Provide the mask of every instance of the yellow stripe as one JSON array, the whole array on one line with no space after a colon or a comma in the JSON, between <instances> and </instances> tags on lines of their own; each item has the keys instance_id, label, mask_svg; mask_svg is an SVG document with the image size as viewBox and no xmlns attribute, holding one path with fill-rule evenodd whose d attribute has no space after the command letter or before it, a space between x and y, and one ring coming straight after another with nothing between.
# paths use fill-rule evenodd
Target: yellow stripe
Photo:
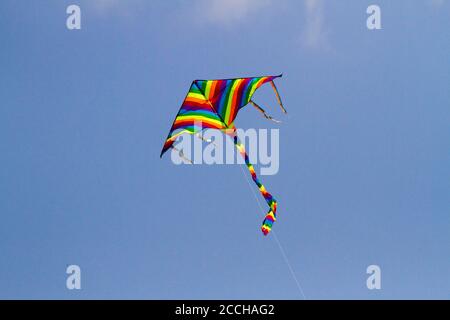
<instances>
[{"instance_id":1,"label":"yellow stripe","mask_svg":"<svg viewBox=\"0 0 450 320\"><path fill-rule=\"evenodd\" d=\"M176 140L177 137L187 132L187 133L192 134L194 134L188 130L185 129L169 137L166 141L172 140Z\"/></svg>"},{"instance_id":2,"label":"yellow stripe","mask_svg":"<svg viewBox=\"0 0 450 320\"><path fill-rule=\"evenodd\" d=\"M260 83L267 79L267 77L263 77L259 80L253 85L249 95L249 98L251 98L256 89L262 84Z\"/></svg>"},{"instance_id":3,"label":"yellow stripe","mask_svg":"<svg viewBox=\"0 0 450 320\"><path fill-rule=\"evenodd\" d=\"M202 94L198 93L189 92L188 94L188 98L193 98L201 100L205 100L205 98Z\"/></svg>"},{"instance_id":4,"label":"yellow stripe","mask_svg":"<svg viewBox=\"0 0 450 320\"><path fill-rule=\"evenodd\" d=\"M230 119L230 113L231 105L233 102L236 89L243 80L244 79L237 79L239 80L235 80L232 87L230 91L229 97L226 109L225 117L224 121L226 122L224 123L228 123Z\"/></svg>"},{"instance_id":5,"label":"yellow stripe","mask_svg":"<svg viewBox=\"0 0 450 320\"><path fill-rule=\"evenodd\" d=\"M208 99L212 98L210 97L210 93L212 82L213 81L207 81L206 84L205 93L205 97Z\"/></svg>"}]
</instances>

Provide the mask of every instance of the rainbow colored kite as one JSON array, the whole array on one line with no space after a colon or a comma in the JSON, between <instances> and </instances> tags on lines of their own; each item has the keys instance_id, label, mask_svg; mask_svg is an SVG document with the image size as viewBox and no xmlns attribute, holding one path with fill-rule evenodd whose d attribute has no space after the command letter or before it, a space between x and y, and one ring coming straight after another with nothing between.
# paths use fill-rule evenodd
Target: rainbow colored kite
<instances>
[{"instance_id":1,"label":"rainbow colored kite","mask_svg":"<svg viewBox=\"0 0 450 320\"><path fill-rule=\"evenodd\" d=\"M239 142L234 124L235 119L239 110L250 103L268 119L278 122L270 116L257 104L251 100L253 95L257 89L267 82L270 83L276 95L279 104L283 112L286 113L279 94L273 80L282 76L282 74L277 76L267 76L229 79L207 80L196 80L192 82L188 93L173 123L160 155L161 157L168 149L173 148L183 157L182 150L178 150L173 144L179 136L185 133L193 134L203 139L200 133L203 129L217 129L222 131L233 139L234 144L244 159L247 167L251 174L252 178L269 206L269 210L263 221L261 229L265 236L271 231L272 226L276 219L277 203L276 199L266 190L259 180L251 163L243 145Z\"/></svg>"}]
</instances>

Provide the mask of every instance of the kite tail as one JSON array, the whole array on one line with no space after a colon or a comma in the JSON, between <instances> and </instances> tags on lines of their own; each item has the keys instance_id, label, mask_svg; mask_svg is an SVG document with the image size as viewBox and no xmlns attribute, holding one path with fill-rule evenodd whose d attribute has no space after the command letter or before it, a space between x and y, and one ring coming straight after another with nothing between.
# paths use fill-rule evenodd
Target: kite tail
<instances>
[{"instance_id":1,"label":"kite tail","mask_svg":"<svg viewBox=\"0 0 450 320\"><path fill-rule=\"evenodd\" d=\"M251 174L253 180L258 187L262 195L266 201L270 208L265 217L262 224L261 230L265 236L271 231L273 223L276 221L276 217L277 203L276 199L265 189L264 185L262 185L257 176L253 165L249 162L249 158L247 154L243 145L239 142L236 134L232 135L232 137L235 145L238 150L245 161L247 167Z\"/></svg>"},{"instance_id":2,"label":"kite tail","mask_svg":"<svg viewBox=\"0 0 450 320\"><path fill-rule=\"evenodd\" d=\"M274 91L278 102L280 107L285 114L287 113L286 109L284 107L280 96L276 86L274 82L272 81L270 81L270 83Z\"/></svg>"},{"instance_id":3,"label":"kite tail","mask_svg":"<svg viewBox=\"0 0 450 320\"><path fill-rule=\"evenodd\" d=\"M267 114L264 109L260 107L257 103L251 100L249 102L259 111L261 112L266 119L271 120L277 123L281 123L282 122L278 120Z\"/></svg>"}]
</instances>

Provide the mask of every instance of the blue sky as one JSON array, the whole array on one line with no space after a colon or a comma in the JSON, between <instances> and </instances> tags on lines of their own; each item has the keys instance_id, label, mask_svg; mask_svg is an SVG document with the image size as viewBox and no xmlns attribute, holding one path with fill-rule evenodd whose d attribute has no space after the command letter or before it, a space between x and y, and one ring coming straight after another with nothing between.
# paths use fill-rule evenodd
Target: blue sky
<instances>
[{"instance_id":1,"label":"blue sky","mask_svg":"<svg viewBox=\"0 0 450 320\"><path fill-rule=\"evenodd\" d=\"M435 0L411 1L254 1L52 1L0 1L0 100L0 298L52 298L67 299L92 298L187 299L303 299L273 235L263 238L259 229L263 215L237 165L207 166L174 166L168 157L158 158L170 125L193 79L209 79L284 73L277 84L289 114L280 126L266 121L253 109L243 109L235 123L242 128L280 128L280 168L277 175L261 177L264 183L279 201L278 220L273 228L307 299L383 299L450 298L449 134L450 106L450 2ZM65 268L72 263L82 267L82 290L67 291ZM69 31L66 27L66 6L78 3L82 13L82 30ZM366 27L366 6L375 3L381 7L382 30L369 31ZM366 289L366 268L373 263L382 267L382 290ZM272 91L263 87L254 98L266 106L277 106ZM269 110L274 117L283 118L278 109Z\"/></svg>"}]
</instances>

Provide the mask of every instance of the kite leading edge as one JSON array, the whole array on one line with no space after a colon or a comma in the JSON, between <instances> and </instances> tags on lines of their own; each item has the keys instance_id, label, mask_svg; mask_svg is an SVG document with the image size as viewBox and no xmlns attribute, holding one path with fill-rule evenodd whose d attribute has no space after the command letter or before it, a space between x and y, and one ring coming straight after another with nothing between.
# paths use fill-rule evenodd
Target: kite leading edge
<instances>
[{"instance_id":1,"label":"kite leading edge","mask_svg":"<svg viewBox=\"0 0 450 320\"><path fill-rule=\"evenodd\" d=\"M275 93L278 102L283 112L286 113L277 89L273 80L282 76L269 76L212 80L197 80L193 81L186 97L174 121L167 137L160 155L161 157L168 149L172 148L179 152L180 156L185 159L184 154L173 145L177 138L184 133L192 134L204 140L200 133L203 129L217 129L222 131L227 135L231 137L237 149L243 158L252 178L270 208L263 221L261 229L265 236L271 231L273 224L276 220L277 202L275 198L269 193L259 180L253 166L250 162L243 144L239 141L234 124L238 111L249 103L262 113L264 117L275 122L280 122L267 114L264 109L251 100L254 93L259 87L268 82L270 83ZM187 161L191 162L188 158Z\"/></svg>"}]
</instances>

